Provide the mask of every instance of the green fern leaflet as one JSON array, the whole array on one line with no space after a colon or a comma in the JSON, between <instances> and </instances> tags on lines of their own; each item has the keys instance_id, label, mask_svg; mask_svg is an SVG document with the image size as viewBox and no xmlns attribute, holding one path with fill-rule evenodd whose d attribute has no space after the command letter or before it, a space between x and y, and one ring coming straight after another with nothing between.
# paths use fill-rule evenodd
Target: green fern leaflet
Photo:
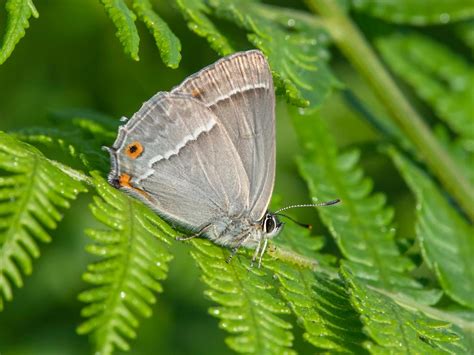
<instances>
[{"instance_id":1,"label":"green fern leaflet","mask_svg":"<svg viewBox=\"0 0 474 355\"><path fill-rule=\"evenodd\" d=\"M87 234L95 242L86 248L91 254L99 256L100 260L88 266L88 271L83 275L84 280L93 285L92 289L82 292L79 297L81 301L89 303L82 311L82 316L89 318L77 328L80 334L91 333L97 350L100 354L110 354L116 349L129 350L128 340L136 337L136 329L139 324L138 316L151 317L151 305L156 302L155 293L162 292L161 280L166 278L168 270L167 264L172 258L166 247L174 233L158 216L140 202L113 188L96 173L93 173L94 184L99 195L94 198L94 203L91 207L94 216L108 228L89 230Z\"/></svg>"},{"instance_id":2,"label":"green fern leaflet","mask_svg":"<svg viewBox=\"0 0 474 355\"><path fill-rule=\"evenodd\" d=\"M336 145L322 120L318 117L295 116L294 123L307 152L306 156L298 160L301 173L307 182L311 193L321 201L328 201L340 197L341 203L330 208L317 209L322 219L330 230L346 260L344 264L350 266L354 274L373 284L388 289L393 289L411 295L421 302L431 304L436 303L440 296L440 291L423 289L422 285L408 274L414 268L414 264L407 258L401 255L394 240L395 229L392 225L393 210L385 206L385 196L378 194L372 194L372 181L364 176L362 169L358 166L359 152L355 150L339 153Z\"/></svg>"},{"instance_id":3,"label":"green fern leaflet","mask_svg":"<svg viewBox=\"0 0 474 355\"><path fill-rule=\"evenodd\" d=\"M292 225L286 225L282 234L278 237L278 241L293 251L320 262L315 271L306 269L276 260L266 260L264 266L272 271L279 282L279 291L284 300L288 303L293 313L297 319L297 323L304 328L303 338L318 349L341 353L349 353L353 352L363 354L367 352L361 346L366 339L362 332L362 325L357 314L348 301L344 286L337 274L337 269L328 267L328 255L316 253L323 245L320 237L310 236L302 231L300 227Z\"/></svg>"},{"instance_id":4,"label":"green fern leaflet","mask_svg":"<svg viewBox=\"0 0 474 355\"><path fill-rule=\"evenodd\" d=\"M32 0L7 0L5 6L8 15L7 20L6 31L3 38L2 45L0 48L0 65L6 61L13 51L16 45L25 34L25 30L29 27L29 20L31 16L38 19L39 15L34 5Z\"/></svg>"},{"instance_id":5,"label":"green fern leaflet","mask_svg":"<svg viewBox=\"0 0 474 355\"><path fill-rule=\"evenodd\" d=\"M37 241L47 243L52 241L48 231L56 228L58 223L62 218L61 209L66 209L70 207L69 200L75 199L78 194L86 190L81 183L73 179L57 168L36 149L15 139L0 131L0 310L3 309L4 300L11 300L13 296L12 284L18 287L23 287L23 275L29 275L32 271L32 258L39 258L40 252Z\"/></svg>"},{"instance_id":6,"label":"green fern leaflet","mask_svg":"<svg viewBox=\"0 0 474 355\"><path fill-rule=\"evenodd\" d=\"M197 248L191 253L203 273L202 279L209 287L205 295L220 305L210 309L210 314L220 319L219 327L234 335L226 339L227 345L236 352L245 353L268 354L293 354L292 345L294 336L291 332L292 325L279 317L280 314L288 314L290 311L283 301L274 294L271 280L263 269L250 266L249 258L245 255L236 255L229 263L225 262L229 254L226 250L206 240L193 240L193 245Z\"/></svg>"},{"instance_id":7,"label":"green fern leaflet","mask_svg":"<svg viewBox=\"0 0 474 355\"><path fill-rule=\"evenodd\" d=\"M390 298L352 276L348 268L342 268L342 275L350 288L351 302L361 315L361 319L364 324L366 332L374 341L364 344L371 353L380 354L388 353L395 354L439 354L454 353L449 349L456 349L456 353L461 353L465 351L458 343L459 337L452 331L449 323L434 320L412 310L404 309Z\"/></svg>"}]
</instances>

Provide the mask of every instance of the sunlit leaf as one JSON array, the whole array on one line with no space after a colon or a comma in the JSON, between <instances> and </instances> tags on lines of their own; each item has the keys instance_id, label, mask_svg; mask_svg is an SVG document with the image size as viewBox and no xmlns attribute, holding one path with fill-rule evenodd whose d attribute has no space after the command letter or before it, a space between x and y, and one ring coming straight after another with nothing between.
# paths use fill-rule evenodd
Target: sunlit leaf
<instances>
[{"instance_id":1,"label":"sunlit leaf","mask_svg":"<svg viewBox=\"0 0 474 355\"><path fill-rule=\"evenodd\" d=\"M315 252L322 247L321 238L306 236L299 226L286 225L284 231L278 238L285 246L301 255L312 258L320 263L316 272L285 263L278 260L266 260L264 266L272 271L280 284L279 290L282 296L289 305L292 311L297 318L298 324L304 328L303 338L319 350L323 350L341 353L366 353L361 344L367 339L362 332L362 325L356 313L349 302L343 285L337 275L337 269L334 269L332 278L325 275L326 268L324 255Z\"/></svg>"},{"instance_id":2,"label":"sunlit leaf","mask_svg":"<svg viewBox=\"0 0 474 355\"><path fill-rule=\"evenodd\" d=\"M306 107L310 110L317 108L330 93L332 89L341 85L332 74L327 63L329 56L327 49L329 38L326 32L306 17L296 16L282 8L268 6L254 0L240 0L236 1L222 0L211 0L208 7L204 1L176 0L185 16L191 29L209 41L212 47L222 55L226 55L235 51L205 14L210 13L222 19L233 22L247 33L248 40L255 46L263 51L267 57L271 67L277 89L286 96L289 101L297 106Z\"/></svg>"},{"instance_id":3,"label":"sunlit leaf","mask_svg":"<svg viewBox=\"0 0 474 355\"><path fill-rule=\"evenodd\" d=\"M73 179L60 170L51 163L38 151L34 148L19 141L0 131L0 310L2 310L4 300L11 300L13 296L12 286L23 287L23 275L29 275L32 271L32 259L40 256L39 242L47 243L51 241L49 231L56 228L58 223L63 217L61 211L70 207L70 200L75 199L78 194L86 190L80 182Z\"/></svg>"},{"instance_id":4,"label":"sunlit leaf","mask_svg":"<svg viewBox=\"0 0 474 355\"><path fill-rule=\"evenodd\" d=\"M138 61L139 59L138 53L139 49L139 42L140 40L137 29L135 24L136 16L127 6L124 0L100 0L104 6L107 13L114 23L117 29L117 36L122 44L126 53L129 54L132 59Z\"/></svg>"},{"instance_id":5,"label":"sunlit leaf","mask_svg":"<svg viewBox=\"0 0 474 355\"><path fill-rule=\"evenodd\" d=\"M212 49L213 49L221 55L228 55L235 51L227 39L216 27L208 17L209 12L209 8L204 0L175 0L180 10L188 23L189 28L198 35L205 38L209 43Z\"/></svg>"},{"instance_id":6,"label":"sunlit leaf","mask_svg":"<svg viewBox=\"0 0 474 355\"><path fill-rule=\"evenodd\" d=\"M373 343L366 343L366 347L371 353L380 354L404 354L408 353L419 354L441 354L452 353L449 349L456 349L458 353L462 353L466 350L458 343L459 337L452 331L449 323L431 319L415 311L403 308L386 295L378 292L351 275L344 267L342 273L350 289L351 301L353 305L361 315L361 319L364 325L364 330L372 339Z\"/></svg>"},{"instance_id":7,"label":"sunlit leaf","mask_svg":"<svg viewBox=\"0 0 474 355\"><path fill-rule=\"evenodd\" d=\"M153 35L155 39L158 48L159 48L162 60L168 66L172 68L177 68L181 59L181 43L174 33L173 33L165 21L153 10L152 5L149 0L133 0L133 8L141 21L143 21Z\"/></svg>"},{"instance_id":8,"label":"sunlit leaf","mask_svg":"<svg viewBox=\"0 0 474 355\"><path fill-rule=\"evenodd\" d=\"M220 306L210 308L210 314L220 319L219 326L233 335L226 338L227 345L236 352L243 353L268 354L295 354L292 349L293 337L291 324L282 319L279 315L291 312L284 302L272 293L273 286L264 270L250 265L249 258L245 255L237 255L229 263L225 262L229 254L226 250L205 240L193 240L194 249L191 253L203 273L202 279L207 285L209 289L205 291L205 295Z\"/></svg>"},{"instance_id":9,"label":"sunlit leaf","mask_svg":"<svg viewBox=\"0 0 474 355\"><path fill-rule=\"evenodd\" d=\"M128 196L112 187L95 172L93 178L98 195L91 206L94 216L103 224L105 228L88 230L87 234L95 242L87 247L88 252L99 257L98 261L89 265L83 279L94 286L90 289L83 292L78 296L81 301L88 303L82 310L81 315L87 318L77 329L80 334L90 333L98 354L110 354L116 349L126 350L130 348L128 341L136 337L136 329L139 325L138 316L150 317L152 313L152 306L156 301L156 293L162 292L161 280L166 278L168 271L168 263L173 257L166 249L174 233L156 214L137 200Z\"/></svg>"},{"instance_id":10,"label":"sunlit leaf","mask_svg":"<svg viewBox=\"0 0 474 355\"><path fill-rule=\"evenodd\" d=\"M6 0L5 6L8 16L7 18L6 29L0 49L0 64L4 63L13 51L16 45L25 34L25 30L29 27L29 20L31 16L38 18L39 15L34 5L32 0Z\"/></svg>"}]
</instances>

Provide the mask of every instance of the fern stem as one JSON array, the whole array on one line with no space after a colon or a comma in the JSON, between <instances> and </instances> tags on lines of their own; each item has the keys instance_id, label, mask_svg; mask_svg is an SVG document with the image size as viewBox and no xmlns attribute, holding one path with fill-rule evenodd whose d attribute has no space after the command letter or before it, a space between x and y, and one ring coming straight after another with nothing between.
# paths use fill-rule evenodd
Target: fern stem
<instances>
[{"instance_id":1,"label":"fern stem","mask_svg":"<svg viewBox=\"0 0 474 355\"><path fill-rule=\"evenodd\" d=\"M367 81L386 108L392 118L404 132L418 149L424 158L426 163L467 214L472 221L474 221L474 190L462 173L448 154L435 138L426 124L404 96L358 28L346 14L336 0L306 0L309 7L313 12L318 12L322 17L329 32L339 48L359 72Z\"/></svg>"},{"instance_id":2,"label":"fern stem","mask_svg":"<svg viewBox=\"0 0 474 355\"><path fill-rule=\"evenodd\" d=\"M273 244L267 248L267 254L274 258L282 261L288 263L317 272L323 273L332 279L339 277L337 273L321 265L314 259L310 258L288 249L276 246Z\"/></svg>"},{"instance_id":3,"label":"fern stem","mask_svg":"<svg viewBox=\"0 0 474 355\"><path fill-rule=\"evenodd\" d=\"M72 178L75 180L79 181L84 182L90 186L95 186L95 185L91 177L78 170L76 170L55 160L48 159L49 163L50 163Z\"/></svg>"}]
</instances>

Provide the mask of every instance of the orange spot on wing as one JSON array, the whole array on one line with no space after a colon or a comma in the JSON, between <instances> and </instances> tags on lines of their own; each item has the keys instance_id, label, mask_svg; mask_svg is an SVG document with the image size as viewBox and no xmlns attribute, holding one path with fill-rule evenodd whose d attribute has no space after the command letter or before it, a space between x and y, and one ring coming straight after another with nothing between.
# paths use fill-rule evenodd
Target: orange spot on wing
<instances>
[{"instance_id":1,"label":"orange spot on wing","mask_svg":"<svg viewBox=\"0 0 474 355\"><path fill-rule=\"evenodd\" d=\"M125 151L126 155L130 157L131 159L135 159L139 157L142 153L144 149L142 145L137 141L135 141L131 143L125 148Z\"/></svg>"},{"instance_id":2,"label":"orange spot on wing","mask_svg":"<svg viewBox=\"0 0 474 355\"><path fill-rule=\"evenodd\" d=\"M132 188L131 184L130 183L131 178L129 174L124 173L120 175L119 180L119 184L121 187L125 187Z\"/></svg>"},{"instance_id":3,"label":"orange spot on wing","mask_svg":"<svg viewBox=\"0 0 474 355\"><path fill-rule=\"evenodd\" d=\"M146 192L143 190L139 188L132 186L130 182L131 178L130 174L122 173L119 178L119 183L120 187L122 187L129 188L139 193L150 201L153 201L152 197Z\"/></svg>"},{"instance_id":4,"label":"orange spot on wing","mask_svg":"<svg viewBox=\"0 0 474 355\"><path fill-rule=\"evenodd\" d=\"M191 95L195 98L200 97L202 95L200 91L196 89L193 89L191 93Z\"/></svg>"}]
</instances>

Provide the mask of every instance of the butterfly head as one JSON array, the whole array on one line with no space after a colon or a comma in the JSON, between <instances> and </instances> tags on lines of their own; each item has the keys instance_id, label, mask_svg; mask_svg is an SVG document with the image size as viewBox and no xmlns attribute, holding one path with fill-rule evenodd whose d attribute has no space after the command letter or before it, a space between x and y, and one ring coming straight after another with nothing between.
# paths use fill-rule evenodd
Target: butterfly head
<instances>
[{"instance_id":1,"label":"butterfly head","mask_svg":"<svg viewBox=\"0 0 474 355\"><path fill-rule=\"evenodd\" d=\"M266 238L272 238L279 234L283 226L283 223L279 221L278 217L275 215L271 213L267 212L261 222L261 227L264 233Z\"/></svg>"}]
</instances>

